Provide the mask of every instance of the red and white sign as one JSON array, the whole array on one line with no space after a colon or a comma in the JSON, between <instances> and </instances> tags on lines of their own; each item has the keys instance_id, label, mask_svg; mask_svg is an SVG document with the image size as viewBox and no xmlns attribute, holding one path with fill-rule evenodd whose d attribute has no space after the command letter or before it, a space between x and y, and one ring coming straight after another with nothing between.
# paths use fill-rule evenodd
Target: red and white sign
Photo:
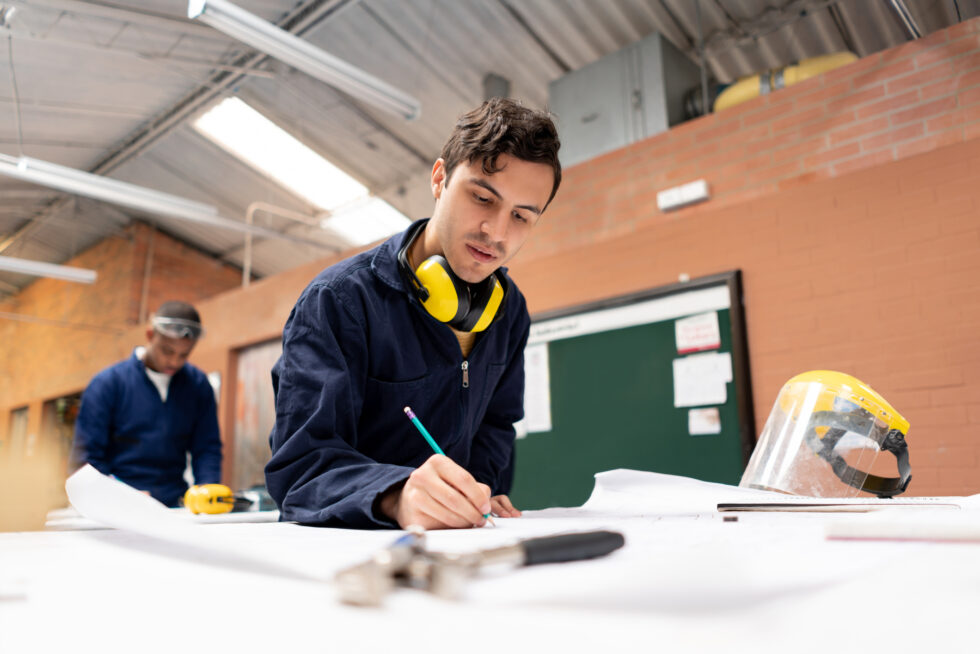
<instances>
[{"instance_id":1,"label":"red and white sign","mask_svg":"<svg viewBox=\"0 0 980 654\"><path fill-rule=\"evenodd\" d=\"M677 350L680 355L720 348L721 344L717 311L711 311L706 313L691 316L675 321L675 331Z\"/></svg>"}]
</instances>

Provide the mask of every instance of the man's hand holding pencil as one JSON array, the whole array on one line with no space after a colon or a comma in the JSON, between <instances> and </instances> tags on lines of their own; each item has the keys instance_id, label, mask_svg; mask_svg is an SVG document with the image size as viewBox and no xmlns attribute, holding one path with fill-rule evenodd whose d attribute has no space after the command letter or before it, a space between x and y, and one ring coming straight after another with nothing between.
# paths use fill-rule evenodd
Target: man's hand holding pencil
<instances>
[{"instance_id":1,"label":"man's hand holding pencil","mask_svg":"<svg viewBox=\"0 0 980 654\"><path fill-rule=\"evenodd\" d=\"M491 496L490 486L477 482L469 472L446 456L409 407L405 407L406 414L436 453L412 473L403 485L392 488L381 497L380 508L383 513L394 520L403 528L415 523L427 529L452 528L463 528L485 525L492 513L500 517L519 517L522 513L515 509L506 495Z\"/></svg>"}]
</instances>

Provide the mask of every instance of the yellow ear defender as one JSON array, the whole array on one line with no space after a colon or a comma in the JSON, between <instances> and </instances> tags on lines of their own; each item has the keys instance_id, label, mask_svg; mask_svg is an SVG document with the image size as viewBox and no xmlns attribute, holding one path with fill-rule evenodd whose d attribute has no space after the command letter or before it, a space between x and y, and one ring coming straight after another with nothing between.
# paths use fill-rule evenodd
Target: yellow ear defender
<instances>
[{"instance_id":1,"label":"yellow ear defender","mask_svg":"<svg viewBox=\"0 0 980 654\"><path fill-rule=\"evenodd\" d=\"M453 272L447 260L442 255L435 255L422 262L413 272L407 260L407 252L428 222L424 220L415 226L398 252L398 266L406 284L428 313L441 322L446 323L458 331L477 332L484 331L501 312L506 291L505 282L502 275L494 272L485 280L477 284L468 284Z\"/></svg>"}]
</instances>

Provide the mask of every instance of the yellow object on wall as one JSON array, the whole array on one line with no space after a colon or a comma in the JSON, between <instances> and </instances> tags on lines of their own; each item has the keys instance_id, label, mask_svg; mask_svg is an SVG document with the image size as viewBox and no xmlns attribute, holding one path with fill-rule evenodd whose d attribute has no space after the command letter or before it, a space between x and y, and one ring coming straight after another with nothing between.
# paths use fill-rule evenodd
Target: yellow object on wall
<instances>
[{"instance_id":1,"label":"yellow object on wall","mask_svg":"<svg viewBox=\"0 0 980 654\"><path fill-rule=\"evenodd\" d=\"M794 65L742 78L724 90L714 102L713 111L717 112L736 105L748 100L797 83L827 71L852 63L859 58L854 54L846 51L837 53L805 59Z\"/></svg>"}]
</instances>

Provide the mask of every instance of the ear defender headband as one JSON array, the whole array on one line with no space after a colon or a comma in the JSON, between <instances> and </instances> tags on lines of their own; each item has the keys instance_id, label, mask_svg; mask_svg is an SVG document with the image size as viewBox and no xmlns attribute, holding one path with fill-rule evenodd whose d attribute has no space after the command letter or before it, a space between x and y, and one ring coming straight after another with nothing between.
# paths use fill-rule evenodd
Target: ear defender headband
<instances>
[{"instance_id":1,"label":"ear defender headband","mask_svg":"<svg viewBox=\"0 0 980 654\"><path fill-rule=\"evenodd\" d=\"M443 256L435 254L424 261L413 272L408 262L407 252L423 230L428 221L423 221L414 226L397 254L399 270L407 286L429 314L441 322L446 323L456 330L475 333L485 330L498 315L502 315L503 302L507 289L504 276L493 273L480 283L468 284L457 276Z\"/></svg>"}]
</instances>

